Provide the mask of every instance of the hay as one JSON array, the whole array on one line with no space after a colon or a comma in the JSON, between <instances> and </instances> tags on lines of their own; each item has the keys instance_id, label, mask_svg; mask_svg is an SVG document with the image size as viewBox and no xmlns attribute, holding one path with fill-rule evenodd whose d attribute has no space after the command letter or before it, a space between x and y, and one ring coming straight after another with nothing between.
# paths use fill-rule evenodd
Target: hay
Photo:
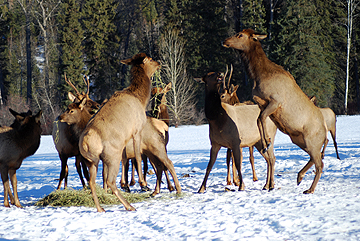
<instances>
[{"instance_id":1,"label":"hay","mask_svg":"<svg viewBox=\"0 0 360 241\"><path fill-rule=\"evenodd\" d=\"M56 190L52 192L48 195L38 201L33 205L42 207L47 206L59 207L60 206L66 207L75 206L80 206L95 207L95 205L91 193L90 189L86 188L87 189L76 190L68 188L64 190ZM98 185L96 187L96 192L99 199L100 204L107 205L116 205L121 204L117 197L111 193L108 193ZM134 203L143 201L149 198L151 193L150 192L144 193L127 193L120 191L120 192L129 203Z\"/></svg>"}]
</instances>

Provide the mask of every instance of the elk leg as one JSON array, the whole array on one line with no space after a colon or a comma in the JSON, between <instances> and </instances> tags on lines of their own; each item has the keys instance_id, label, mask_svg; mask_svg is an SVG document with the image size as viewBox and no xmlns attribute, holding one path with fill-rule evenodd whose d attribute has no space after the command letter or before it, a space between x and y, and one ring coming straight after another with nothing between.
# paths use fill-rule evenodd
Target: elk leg
<instances>
[{"instance_id":1,"label":"elk leg","mask_svg":"<svg viewBox=\"0 0 360 241\"><path fill-rule=\"evenodd\" d=\"M61 162L61 170L59 179L59 183L57 189L58 191L61 187L61 184L65 177L65 181L64 188L68 187L67 186L68 169L67 162L68 157L65 155L59 155Z\"/></svg>"},{"instance_id":2,"label":"elk leg","mask_svg":"<svg viewBox=\"0 0 360 241\"><path fill-rule=\"evenodd\" d=\"M3 168L1 171L1 176L3 184L4 192L4 206L6 207L10 207L8 196L10 196L11 190L10 191L9 180L8 172L7 168Z\"/></svg>"},{"instance_id":3,"label":"elk leg","mask_svg":"<svg viewBox=\"0 0 360 241\"><path fill-rule=\"evenodd\" d=\"M220 145L214 144L213 144L211 148L210 155L210 159L207 168L205 176L201 186L199 190L198 189L198 193L204 193L204 192L206 189L206 184L208 177L215 162L217 157L217 155L221 147Z\"/></svg>"},{"instance_id":4,"label":"elk leg","mask_svg":"<svg viewBox=\"0 0 360 241\"><path fill-rule=\"evenodd\" d=\"M234 157L232 151L231 153L232 163L233 177L233 181L235 186L239 186L240 184L239 178L236 166L234 161Z\"/></svg>"},{"instance_id":5,"label":"elk leg","mask_svg":"<svg viewBox=\"0 0 360 241\"><path fill-rule=\"evenodd\" d=\"M260 131L260 135L264 146L263 152L266 153L269 148L271 144L271 139L268 135L266 124L266 118L270 116L272 114L280 107L280 103L272 99L263 111L262 110L258 119L258 127ZM259 122L260 120L260 124Z\"/></svg>"},{"instance_id":6,"label":"elk leg","mask_svg":"<svg viewBox=\"0 0 360 241\"><path fill-rule=\"evenodd\" d=\"M148 164L147 159L148 159L146 155L142 154L141 156L143 163L143 172L145 183L146 181L146 177L148 169Z\"/></svg>"},{"instance_id":7,"label":"elk leg","mask_svg":"<svg viewBox=\"0 0 360 241\"><path fill-rule=\"evenodd\" d=\"M81 164L83 172L83 174L85 178L87 181L88 183L89 179L90 179L88 170L83 157L81 155Z\"/></svg>"},{"instance_id":8,"label":"elk leg","mask_svg":"<svg viewBox=\"0 0 360 241\"><path fill-rule=\"evenodd\" d=\"M178 194L182 192L181 187L176 174L175 169L172 162L168 159L168 162L165 163L166 168L167 168L171 175L175 184L175 188L176 188ZM164 172L167 173L167 171ZM169 182L171 181L169 180L168 180Z\"/></svg>"},{"instance_id":9,"label":"elk leg","mask_svg":"<svg viewBox=\"0 0 360 241\"><path fill-rule=\"evenodd\" d=\"M114 195L117 197L127 210L131 211L135 211L135 208L131 206L128 202L121 194L116 186L116 177L119 169L120 163L121 162L117 161L111 160L113 161L109 161L106 163L107 167L108 174L107 175L107 184L111 189Z\"/></svg>"},{"instance_id":10,"label":"elk leg","mask_svg":"<svg viewBox=\"0 0 360 241\"><path fill-rule=\"evenodd\" d=\"M323 148L321 152L321 158L324 159L325 154L325 150L329 141L326 137Z\"/></svg>"},{"instance_id":11,"label":"elk leg","mask_svg":"<svg viewBox=\"0 0 360 241\"><path fill-rule=\"evenodd\" d=\"M136 184L135 177L135 172L137 171L136 169L137 165L135 165L135 160L133 159L131 159L132 172L131 175L131 180L129 185L132 186L134 186ZM126 173L128 173L129 168L130 164L129 166L129 160L126 166ZM128 176L127 174L126 176Z\"/></svg>"},{"instance_id":12,"label":"elk leg","mask_svg":"<svg viewBox=\"0 0 360 241\"><path fill-rule=\"evenodd\" d=\"M129 161L126 156L126 149L124 149L122 157L122 172L120 184L121 188L122 189L126 192L130 193L130 189L128 183L128 175L129 165Z\"/></svg>"},{"instance_id":13,"label":"elk leg","mask_svg":"<svg viewBox=\"0 0 360 241\"><path fill-rule=\"evenodd\" d=\"M312 163L315 163L315 171L316 169L315 177L311 186L309 189L303 192L305 194L309 194L314 193L316 187L319 180L321 176L323 167L324 165L321 158L321 155L319 155L313 156L311 152L311 158L310 160L313 160ZM310 167L309 168L313 165L312 164L308 166ZM309 161L307 165L304 168L308 165L310 161Z\"/></svg>"},{"instance_id":14,"label":"elk leg","mask_svg":"<svg viewBox=\"0 0 360 241\"><path fill-rule=\"evenodd\" d=\"M162 163L161 164L159 160L153 160L158 158L152 157L151 159L153 163L154 166L156 166L156 177L157 175L156 185L154 191L151 195L152 196L154 196L161 192L160 191L162 177L162 173L164 169L164 167Z\"/></svg>"},{"instance_id":15,"label":"elk leg","mask_svg":"<svg viewBox=\"0 0 360 241\"><path fill-rule=\"evenodd\" d=\"M133 136L134 153L138 170L142 170L141 165L141 151L140 153L141 137L139 133ZM151 190L147 187L147 184L144 179L143 175L141 171L138 172L139 179L139 183L143 191L147 191Z\"/></svg>"},{"instance_id":16,"label":"elk leg","mask_svg":"<svg viewBox=\"0 0 360 241\"><path fill-rule=\"evenodd\" d=\"M337 159L341 160L340 159L338 152L338 149L336 139L336 135L335 131L330 131L333 141L336 152L337 158Z\"/></svg>"},{"instance_id":17,"label":"elk leg","mask_svg":"<svg viewBox=\"0 0 360 241\"><path fill-rule=\"evenodd\" d=\"M314 163L312 159L310 159L306 165L302 168L298 174L297 181L297 185L299 185L303 179L306 173L311 167Z\"/></svg>"},{"instance_id":18,"label":"elk leg","mask_svg":"<svg viewBox=\"0 0 360 241\"><path fill-rule=\"evenodd\" d=\"M81 157L80 156L76 156L75 159L75 164L77 171L78 174L83 187L84 189L86 186L86 185L83 178L81 170L81 159L80 161Z\"/></svg>"},{"instance_id":19,"label":"elk leg","mask_svg":"<svg viewBox=\"0 0 360 241\"><path fill-rule=\"evenodd\" d=\"M227 166L227 177L226 179L227 185L231 185L232 184L231 181L230 166L231 150L229 147L227 150L226 162ZM233 172L234 174L234 169ZM234 165L233 166L234 168Z\"/></svg>"},{"instance_id":20,"label":"elk leg","mask_svg":"<svg viewBox=\"0 0 360 241\"><path fill-rule=\"evenodd\" d=\"M249 147L249 153L250 157L249 157L252 170L253 178L254 183L255 181L259 181L258 180L255 169L254 162L254 153L253 155L254 150L254 146L250 146L252 147Z\"/></svg>"},{"instance_id":21,"label":"elk leg","mask_svg":"<svg viewBox=\"0 0 360 241\"><path fill-rule=\"evenodd\" d=\"M166 177L168 189L170 192L174 191L175 189L172 184L170 179L168 170L164 170L165 175Z\"/></svg>"},{"instance_id":22,"label":"elk leg","mask_svg":"<svg viewBox=\"0 0 360 241\"><path fill-rule=\"evenodd\" d=\"M14 202L15 206L16 206L20 208L22 207L19 200L17 190L17 183L16 170L9 170L9 174L11 182L13 189L15 204Z\"/></svg>"},{"instance_id":23,"label":"elk leg","mask_svg":"<svg viewBox=\"0 0 360 241\"><path fill-rule=\"evenodd\" d=\"M242 158L242 148L234 148L232 149L233 155L233 161L235 161L235 163L239 178L239 191L243 190L245 189L245 185L242 178L242 174L241 169L243 156ZM238 146L240 146L239 144Z\"/></svg>"}]
</instances>

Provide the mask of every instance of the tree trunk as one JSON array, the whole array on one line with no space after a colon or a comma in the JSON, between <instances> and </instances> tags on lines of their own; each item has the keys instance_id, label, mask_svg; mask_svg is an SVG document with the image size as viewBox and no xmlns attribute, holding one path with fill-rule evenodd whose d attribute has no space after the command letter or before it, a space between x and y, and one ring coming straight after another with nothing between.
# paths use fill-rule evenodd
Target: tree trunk
<instances>
[{"instance_id":1,"label":"tree trunk","mask_svg":"<svg viewBox=\"0 0 360 241\"><path fill-rule=\"evenodd\" d=\"M31 107L32 95L32 66L31 47L31 43L30 39L31 35L30 28L30 15L27 10L25 13L26 21L26 47L27 71L27 105L28 103ZM27 6L29 4L28 1L26 2Z\"/></svg>"}]
</instances>

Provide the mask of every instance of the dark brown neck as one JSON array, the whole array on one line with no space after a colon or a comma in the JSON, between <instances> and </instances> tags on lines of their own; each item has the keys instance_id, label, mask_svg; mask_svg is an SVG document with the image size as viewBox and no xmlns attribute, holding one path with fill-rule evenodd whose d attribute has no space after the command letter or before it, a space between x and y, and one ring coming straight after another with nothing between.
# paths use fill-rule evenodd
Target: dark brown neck
<instances>
[{"instance_id":1,"label":"dark brown neck","mask_svg":"<svg viewBox=\"0 0 360 241\"><path fill-rule=\"evenodd\" d=\"M130 86L126 89L126 90L140 100L141 103L146 107L150 97L151 85L151 81L144 71L144 69L139 66L133 66L131 70L131 74L132 78Z\"/></svg>"}]
</instances>

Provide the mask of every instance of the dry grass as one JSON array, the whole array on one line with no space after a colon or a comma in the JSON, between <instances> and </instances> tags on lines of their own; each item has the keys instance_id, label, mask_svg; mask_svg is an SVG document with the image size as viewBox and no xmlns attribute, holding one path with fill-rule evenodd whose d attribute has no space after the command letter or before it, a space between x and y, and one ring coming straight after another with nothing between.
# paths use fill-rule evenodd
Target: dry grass
<instances>
[{"instance_id":1,"label":"dry grass","mask_svg":"<svg viewBox=\"0 0 360 241\"><path fill-rule=\"evenodd\" d=\"M80 206L95 207L95 205L91 193L90 189L86 189L76 190L68 188L64 190L56 190L46 196L35 203L35 206L52 206L57 207L61 206L65 207L74 206ZM107 205L114 205L121 204L115 195L105 192L101 187L97 185L96 189L97 195L99 199L100 204ZM151 193L127 193L120 191L126 200L130 203L134 203L143 201L149 198Z\"/></svg>"}]
</instances>

